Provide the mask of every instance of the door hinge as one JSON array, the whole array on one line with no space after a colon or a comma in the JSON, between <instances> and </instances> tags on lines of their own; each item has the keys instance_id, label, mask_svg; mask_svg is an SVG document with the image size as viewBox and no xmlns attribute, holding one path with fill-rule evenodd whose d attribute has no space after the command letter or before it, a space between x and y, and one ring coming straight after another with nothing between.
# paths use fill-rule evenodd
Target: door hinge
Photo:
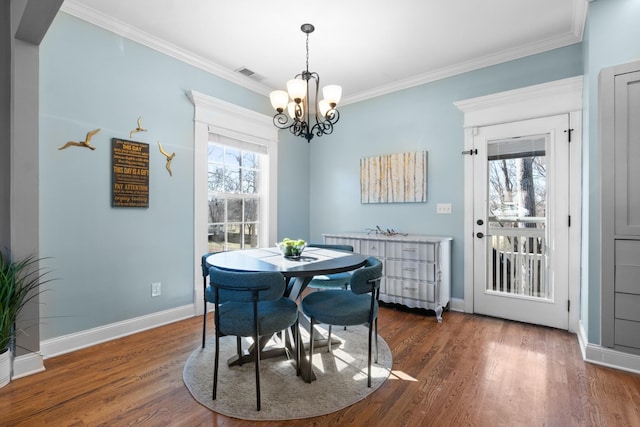
<instances>
[{"instance_id":1,"label":"door hinge","mask_svg":"<svg viewBox=\"0 0 640 427\"><path fill-rule=\"evenodd\" d=\"M572 132L575 130L572 128L568 129L563 131L568 134L568 140L569 144L571 142L572 134Z\"/></svg>"},{"instance_id":2,"label":"door hinge","mask_svg":"<svg viewBox=\"0 0 640 427\"><path fill-rule=\"evenodd\" d=\"M567 310L569 313L570 309L570 300L567 300Z\"/></svg>"},{"instance_id":3,"label":"door hinge","mask_svg":"<svg viewBox=\"0 0 640 427\"><path fill-rule=\"evenodd\" d=\"M476 155L478 154L478 150L476 149L469 149L471 150L464 151L460 154Z\"/></svg>"},{"instance_id":4,"label":"door hinge","mask_svg":"<svg viewBox=\"0 0 640 427\"><path fill-rule=\"evenodd\" d=\"M568 219L568 225L570 228L571 224L571 217L569 214Z\"/></svg>"}]
</instances>

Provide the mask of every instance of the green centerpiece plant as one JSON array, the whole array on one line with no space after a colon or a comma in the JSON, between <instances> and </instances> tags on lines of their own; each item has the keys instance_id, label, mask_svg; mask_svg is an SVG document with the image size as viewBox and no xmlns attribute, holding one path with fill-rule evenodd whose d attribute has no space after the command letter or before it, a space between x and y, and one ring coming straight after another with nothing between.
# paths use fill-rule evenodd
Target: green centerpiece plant
<instances>
[{"instance_id":1,"label":"green centerpiece plant","mask_svg":"<svg viewBox=\"0 0 640 427\"><path fill-rule=\"evenodd\" d=\"M277 245L284 257L291 258L299 258L303 251L306 246L306 241L299 239L295 240L287 238L283 238L282 242L277 243Z\"/></svg>"}]
</instances>

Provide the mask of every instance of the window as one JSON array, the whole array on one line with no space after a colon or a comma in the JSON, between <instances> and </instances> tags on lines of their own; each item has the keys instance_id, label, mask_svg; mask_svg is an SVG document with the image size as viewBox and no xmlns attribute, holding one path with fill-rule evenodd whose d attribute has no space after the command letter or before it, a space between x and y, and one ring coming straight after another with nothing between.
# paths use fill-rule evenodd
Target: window
<instances>
[{"instance_id":1,"label":"window","mask_svg":"<svg viewBox=\"0 0 640 427\"><path fill-rule=\"evenodd\" d=\"M259 231L261 224L261 218L260 211L262 190L261 185L261 154L221 143L208 142L208 248L210 252L258 247L259 243Z\"/></svg>"},{"instance_id":2,"label":"window","mask_svg":"<svg viewBox=\"0 0 640 427\"><path fill-rule=\"evenodd\" d=\"M199 256L204 253L243 247L266 246L275 242L277 234L277 192L278 130L274 125L271 117L192 90L187 93L194 106L194 203L193 207L194 221L194 301L196 314L204 311L203 292ZM216 174L222 179L213 184L209 182L209 172ZM209 153L210 145L223 147L222 154L215 154L215 150ZM233 185L241 191L233 191ZM234 157L228 154L235 151ZM250 184L256 189L249 189Z\"/></svg>"}]
</instances>

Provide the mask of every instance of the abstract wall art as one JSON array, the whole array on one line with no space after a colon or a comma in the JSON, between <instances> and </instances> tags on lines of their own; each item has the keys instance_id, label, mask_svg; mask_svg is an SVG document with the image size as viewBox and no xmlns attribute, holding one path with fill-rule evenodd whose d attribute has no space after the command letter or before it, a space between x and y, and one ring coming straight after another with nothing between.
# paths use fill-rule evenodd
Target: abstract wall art
<instances>
[{"instance_id":1,"label":"abstract wall art","mask_svg":"<svg viewBox=\"0 0 640 427\"><path fill-rule=\"evenodd\" d=\"M361 203L425 203L427 199L427 151L416 151L418 152L401 153L365 158L360 160Z\"/></svg>"}]
</instances>

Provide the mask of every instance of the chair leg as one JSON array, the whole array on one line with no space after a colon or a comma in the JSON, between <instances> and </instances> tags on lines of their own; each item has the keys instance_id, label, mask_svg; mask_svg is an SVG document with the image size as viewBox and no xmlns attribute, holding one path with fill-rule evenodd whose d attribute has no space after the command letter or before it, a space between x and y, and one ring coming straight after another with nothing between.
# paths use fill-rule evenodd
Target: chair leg
<instances>
[{"instance_id":1,"label":"chair leg","mask_svg":"<svg viewBox=\"0 0 640 427\"><path fill-rule=\"evenodd\" d=\"M375 325L375 344L376 348L375 359L375 363L378 363L378 353L379 355L378 346L378 318L376 317L375 321L374 319Z\"/></svg>"},{"instance_id":2,"label":"chair leg","mask_svg":"<svg viewBox=\"0 0 640 427\"><path fill-rule=\"evenodd\" d=\"M202 348L205 348L206 332L207 312L207 302L205 297L204 303L204 307L203 324L202 343Z\"/></svg>"},{"instance_id":3,"label":"chair leg","mask_svg":"<svg viewBox=\"0 0 640 427\"><path fill-rule=\"evenodd\" d=\"M255 359L256 391L257 405L257 409L259 412L261 408L260 387L260 350L259 345L255 345ZM258 344L259 337L255 336L253 341Z\"/></svg>"},{"instance_id":4,"label":"chair leg","mask_svg":"<svg viewBox=\"0 0 640 427\"><path fill-rule=\"evenodd\" d=\"M345 283L344 288L344 290L348 290L349 283L347 283L349 282ZM345 325L343 328L344 332L345 331L347 330L347 326Z\"/></svg>"},{"instance_id":5,"label":"chair leg","mask_svg":"<svg viewBox=\"0 0 640 427\"><path fill-rule=\"evenodd\" d=\"M331 345L332 331L332 325L329 325L328 332L328 344L327 342L328 352L331 353L332 353Z\"/></svg>"},{"instance_id":6,"label":"chair leg","mask_svg":"<svg viewBox=\"0 0 640 427\"><path fill-rule=\"evenodd\" d=\"M368 378L367 385L370 389L371 385L371 367L372 345L372 334L373 326L370 322L369 325L368 346Z\"/></svg>"},{"instance_id":7,"label":"chair leg","mask_svg":"<svg viewBox=\"0 0 640 427\"><path fill-rule=\"evenodd\" d=\"M212 400L216 400L217 384L218 375L219 355L219 334L217 330L216 329L215 344L214 369L213 388L212 393Z\"/></svg>"},{"instance_id":8,"label":"chair leg","mask_svg":"<svg viewBox=\"0 0 640 427\"><path fill-rule=\"evenodd\" d=\"M314 320L312 316L310 319L310 326L309 330L310 335L309 356L308 381L306 382L311 382L311 379L313 375L312 366L313 351L314 343Z\"/></svg>"},{"instance_id":9,"label":"chair leg","mask_svg":"<svg viewBox=\"0 0 640 427\"><path fill-rule=\"evenodd\" d=\"M242 366L243 362L243 358L241 342L241 338L242 337L238 336L236 338L236 345L237 349L236 349L238 357L239 366Z\"/></svg>"},{"instance_id":10,"label":"chair leg","mask_svg":"<svg viewBox=\"0 0 640 427\"><path fill-rule=\"evenodd\" d=\"M296 356L295 354L296 360L296 372L297 376L301 376L301 368L300 363L301 349L300 347L302 344L300 335L299 322L300 321L296 320L295 325L294 342L295 340Z\"/></svg>"}]
</instances>

